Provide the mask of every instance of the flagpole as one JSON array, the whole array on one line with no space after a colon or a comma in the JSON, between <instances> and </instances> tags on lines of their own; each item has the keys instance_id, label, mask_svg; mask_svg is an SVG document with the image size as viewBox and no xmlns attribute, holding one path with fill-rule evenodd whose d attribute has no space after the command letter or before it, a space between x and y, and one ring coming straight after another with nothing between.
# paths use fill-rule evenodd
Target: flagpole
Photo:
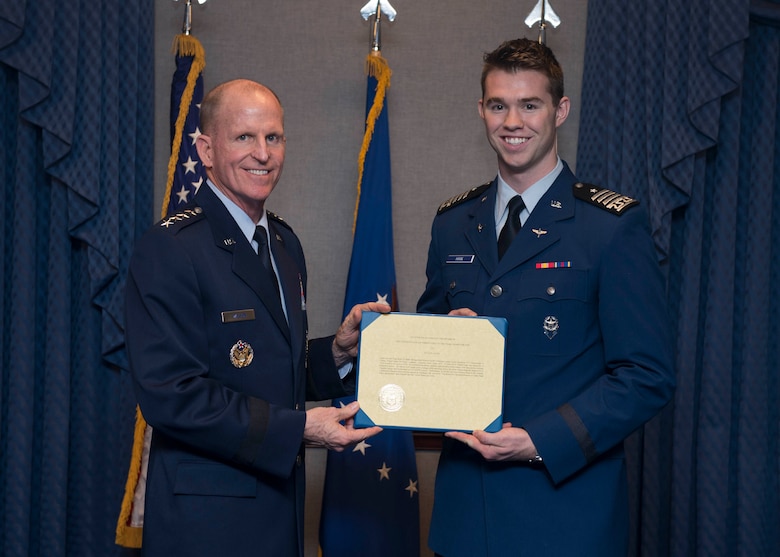
<instances>
[{"instance_id":1,"label":"flagpole","mask_svg":"<svg viewBox=\"0 0 780 557\"><path fill-rule=\"evenodd\" d=\"M192 27L192 4L191 0L186 0L185 8L184 19L182 31L185 35L190 35Z\"/></svg>"},{"instance_id":2,"label":"flagpole","mask_svg":"<svg viewBox=\"0 0 780 557\"><path fill-rule=\"evenodd\" d=\"M547 4L546 0L542 0L541 17L538 40L539 44L546 44L546 21L545 17L546 5Z\"/></svg>"},{"instance_id":3,"label":"flagpole","mask_svg":"<svg viewBox=\"0 0 780 557\"><path fill-rule=\"evenodd\" d=\"M381 0L378 0L376 10L372 24L370 28L371 32L370 41L370 50L372 54L381 54Z\"/></svg>"},{"instance_id":4,"label":"flagpole","mask_svg":"<svg viewBox=\"0 0 780 557\"><path fill-rule=\"evenodd\" d=\"M190 35L192 28L192 0L186 0L184 8L184 16L182 30L183 35ZM208 0L198 0L198 4L203 4Z\"/></svg>"}]
</instances>

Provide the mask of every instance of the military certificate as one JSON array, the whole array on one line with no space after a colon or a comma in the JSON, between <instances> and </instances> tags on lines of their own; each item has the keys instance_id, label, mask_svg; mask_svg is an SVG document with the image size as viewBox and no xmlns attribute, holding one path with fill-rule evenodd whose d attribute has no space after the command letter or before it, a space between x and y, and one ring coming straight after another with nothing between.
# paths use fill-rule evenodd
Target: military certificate
<instances>
[{"instance_id":1,"label":"military certificate","mask_svg":"<svg viewBox=\"0 0 780 557\"><path fill-rule=\"evenodd\" d=\"M361 407L355 418L356 427L381 426L387 428L440 431L471 431L476 430L497 431L501 428L505 353L506 320L502 318L449 316L421 314L363 312L357 371L357 398Z\"/></svg>"}]
</instances>

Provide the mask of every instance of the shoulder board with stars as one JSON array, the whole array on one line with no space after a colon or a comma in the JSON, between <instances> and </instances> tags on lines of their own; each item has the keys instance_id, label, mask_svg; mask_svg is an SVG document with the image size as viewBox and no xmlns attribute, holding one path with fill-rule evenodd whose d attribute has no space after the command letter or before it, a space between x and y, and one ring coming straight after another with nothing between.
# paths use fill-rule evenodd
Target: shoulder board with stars
<instances>
[{"instance_id":1,"label":"shoulder board with stars","mask_svg":"<svg viewBox=\"0 0 780 557\"><path fill-rule=\"evenodd\" d=\"M438 207L437 214L440 214L468 200L476 198L489 188L492 183L492 181L470 189L447 200Z\"/></svg>"},{"instance_id":2,"label":"shoulder board with stars","mask_svg":"<svg viewBox=\"0 0 780 557\"><path fill-rule=\"evenodd\" d=\"M577 182L573 187L573 194L579 199L606 210L615 215L621 215L628 209L639 204L639 201L630 197L620 194L608 189L601 188L592 184Z\"/></svg>"},{"instance_id":3,"label":"shoulder board with stars","mask_svg":"<svg viewBox=\"0 0 780 557\"><path fill-rule=\"evenodd\" d=\"M268 218L272 219L277 222L281 224L287 228L292 231L292 229L290 225L280 216L270 211L267 211L267 214Z\"/></svg>"},{"instance_id":4,"label":"shoulder board with stars","mask_svg":"<svg viewBox=\"0 0 780 557\"><path fill-rule=\"evenodd\" d=\"M201 207L196 206L191 208L180 211L161 220L159 226L166 229L178 229L186 225L182 223L188 224L200 220L203 216L203 211Z\"/></svg>"}]
</instances>

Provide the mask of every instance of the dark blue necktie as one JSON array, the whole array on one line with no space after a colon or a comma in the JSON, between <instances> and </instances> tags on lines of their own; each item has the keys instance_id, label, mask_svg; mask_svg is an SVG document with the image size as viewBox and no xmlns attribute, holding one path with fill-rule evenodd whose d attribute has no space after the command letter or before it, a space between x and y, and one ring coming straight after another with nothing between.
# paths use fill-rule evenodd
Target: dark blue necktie
<instances>
[{"instance_id":1,"label":"dark blue necktie","mask_svg":"<svg viewBox=\"0 0 780 557\"><path fill-rule=\"evenodd\" d=\"M520 195L516 195L508 202L509 214L505 223L499 235L498 242L498 251L499 259L501 259L517 234L521 227L520 213L525 207L524 203Z\"/></svg>"},{"instance_id":2,"label":"dark blue necktie","mask_svg":"<svg viewBox=\"0 0 780 557\"><path fill-rule=\"evenodd\" d=\"M277 295L279 295L279 290L278 281L272 265L268 243L266 230L262 225L257 225L253 238L258 244L258 256L261 262L264 271L275 288Z\"/></svg>"}]
</instances>

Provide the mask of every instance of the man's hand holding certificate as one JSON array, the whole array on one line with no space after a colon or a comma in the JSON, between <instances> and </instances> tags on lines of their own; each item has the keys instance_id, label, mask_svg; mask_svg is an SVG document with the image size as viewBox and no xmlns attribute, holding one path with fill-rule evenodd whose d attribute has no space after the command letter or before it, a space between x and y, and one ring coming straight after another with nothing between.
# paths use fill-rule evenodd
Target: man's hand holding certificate
<instances>
[{"instance_id":1,"label":"man's hand holding certificate","mask_svg":"<svg viewBox=\"0 0 780 557\"><path fill-rule=\"evenodd\" d=\"M440 431L471 431L479 429L491 432L501 430L506 322L504 318L451 316L401 313L384 314L365 312L363 316L358 363L357 393L360 409L355 418L355 426L362 427L377 425L389 428Z\"/></svg>"}]
</instances>

